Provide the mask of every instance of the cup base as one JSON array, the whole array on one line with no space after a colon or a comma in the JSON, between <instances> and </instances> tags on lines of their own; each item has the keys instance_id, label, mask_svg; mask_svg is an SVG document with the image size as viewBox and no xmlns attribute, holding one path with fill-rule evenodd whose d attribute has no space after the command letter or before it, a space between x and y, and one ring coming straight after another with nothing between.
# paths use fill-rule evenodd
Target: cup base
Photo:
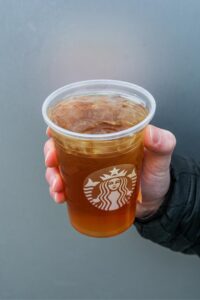
<instances>
[{"instance_id":1,"label":"cup base","mask_svg":"<svg viewBox=\"0 0 200 300\"><path fill-rule=\"evenodd\" d=\"M125 224L124 226L117 228L114 230L109 231L105 232L96 232L96 231L91 229L89 230L82 228L80 228L76 223L75 225L71 219L70 222L73 228L80 233L89 237L100 238L107 238L116 236L121 234L126 231L132 226L133 226L134 220L134 218L129 224Z\"/></svg>"}]
</instances>

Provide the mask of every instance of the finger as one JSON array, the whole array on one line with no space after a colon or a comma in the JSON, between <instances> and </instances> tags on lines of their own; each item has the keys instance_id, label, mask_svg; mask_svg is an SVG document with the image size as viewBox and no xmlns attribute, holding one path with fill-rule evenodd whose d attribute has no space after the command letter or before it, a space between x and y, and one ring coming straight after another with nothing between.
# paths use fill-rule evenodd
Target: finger
<instances>
[{"instance_id":1,"label":"finger","mask_svg":"<svg viewBox=\"0 0 200 300\"><path fill-rule=\"evenodd\" d=\"M51 186L49 189L49 192L52 198L53 198L56 203L61 204L65 202L66 202L65 196L63 192L58 192L60 193L52 191Z\"/></svg>"},{"instance_id":2,"label":"finger","mask_svg":"<svg viewBox=\"0 0 200 300\"><path fill-rule=\"evenodd\" d=\"M48 126L46 130L46 135L49 137L51 137L51 130Z\"/></svg>"},{"instance_id":3,"label":"finger","mask_svg":"<svg viewBox=\"0 0 200 300\"><path fill-rule=\"evenodd\" d=\"M63 181L59 172L58 168L47 168L45 176L47 181L51 187L53 192L63 192L64 190L64 186Z\"/></svg>"},{"instance_id":4,"label":"finger","mask_svg":"<svg viewBox=\"0 0 200 300\"><path fill-rule=\"evenodd\" d=\"M161 155L171 154L174 149L176 144L176 139L174 135L169 131L164 129L161 129L152 125L148 125L145 131L144 143L146 148L151 151Z\"/></svg>"},{"instance_id":5,"label":"finger","mask_svg":"<svg viewBox=\"0 0 200 300\"><path fill-rule=\"evenodd\" d=\"M145 150L144 164L143 162L144 168L147 168L149 172L154 173L160 173L165 172L168 170L171 160L171 156L176 144L176 139L174 135L169 131L167 130L161 129L152 125L150 125L146 128L145 133L144 140L144 144L146 151Z\"/></svg>"},{"instance_id":6,"label":"finger","mask_svg":"<svg viewBox=\"0 0 200 300\"><path fill-rule=\"evenodd\" d=\"M56 167L58 166L58 162L56 152L55 145L53 140L52 138L47 141L46 142L44 146L45 163L46 167Z\"/></svg>"},{"instance_id":7,"label":"finger","mask_svg":"<svg viewBox=\"0 0 200 300\"><path fill-rule=\"evenodd\" d=\"M46 156L50 149L51 150L55 150L55 146L54 142L52 138L48 139L45 143L44 148L44 155Z\"/></svg>"}]
</instances>

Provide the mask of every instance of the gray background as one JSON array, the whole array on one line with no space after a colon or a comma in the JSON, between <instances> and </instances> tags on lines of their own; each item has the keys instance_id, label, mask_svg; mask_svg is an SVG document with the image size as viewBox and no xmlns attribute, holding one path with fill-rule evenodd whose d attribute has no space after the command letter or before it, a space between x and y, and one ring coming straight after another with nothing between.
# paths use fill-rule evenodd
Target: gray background
<instances>
[{"instance_id":1,"label":"gray background","mask_svg":"<svg viewBox=\"0 0 200 300\"><path fill-rule=\"evenodd\" d=\"M96 239L80 235L70 227L66 214L65 205L58 206L49 198L48 187L44 179L43 146L46 139L45 132L46 127L42 120L41 107L44 98L51 92L61 86L74 81L99 78L119 79L133 82L146 88L155 96L157 103L157 111L153 123L174 132L177 138L176 152L198 159L200 146L199 131L200 106L199 102L200 84L200 1L180 1L174 0L156 1L86 1L41 1L0 0L0 133L1 145L0 150L1 168L0 189L1 193L0 208L0 299L157 299L185 299L200 298L199 282L200 274L199 258L172 252L141 238L133 227L122 235L109 239Z\"/></svg>"}]
</instances>

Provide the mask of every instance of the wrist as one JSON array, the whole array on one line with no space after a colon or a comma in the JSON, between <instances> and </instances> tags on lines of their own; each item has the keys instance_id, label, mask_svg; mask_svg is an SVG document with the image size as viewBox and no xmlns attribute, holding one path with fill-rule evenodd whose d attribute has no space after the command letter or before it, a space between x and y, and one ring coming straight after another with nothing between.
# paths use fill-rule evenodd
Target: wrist
<instances>
[{"instance_id":1,"label":"wrist","mask_svg":"<svg viewBox=\"0 0 200 300\"><path fill-rule=\"evenodd\" d=\"M166 197L163 197L159 199L155 199L154 201L145 201L145 204L141 203L137 203L136 212L136 217L139 219L145 219L155 214L163 203L165 198Z\"/></svg>"}]
</instances>

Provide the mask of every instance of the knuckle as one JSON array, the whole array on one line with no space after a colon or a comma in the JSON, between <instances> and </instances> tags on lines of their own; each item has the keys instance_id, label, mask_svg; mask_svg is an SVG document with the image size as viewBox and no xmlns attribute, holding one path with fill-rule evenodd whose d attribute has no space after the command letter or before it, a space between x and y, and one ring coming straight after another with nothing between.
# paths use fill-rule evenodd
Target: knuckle
<instances>
[{"instance_id":1,"label":"knuckle","mask_svg":"<svg viewBox=\"0 0 200 300\"><path fill-rule=\"evenodd\" d=\"M176 138L174 134L171 133L170 138L170 140L171 144L170 142L171 146L170 144L172 151L173 151L175 147L177 142L176 143Z\"/></svg>"},{"instance_id":2,"label":"knuckle","mask_svg":"<svg viewBox=\"0 0 200 300\"><path fill-rule=\"evenodd\" d=\"M54 143L52 138L49 138L45 143L44 147L47 151L52 148L53 145L54 147Z\"/></svg>"}]
</instances>

